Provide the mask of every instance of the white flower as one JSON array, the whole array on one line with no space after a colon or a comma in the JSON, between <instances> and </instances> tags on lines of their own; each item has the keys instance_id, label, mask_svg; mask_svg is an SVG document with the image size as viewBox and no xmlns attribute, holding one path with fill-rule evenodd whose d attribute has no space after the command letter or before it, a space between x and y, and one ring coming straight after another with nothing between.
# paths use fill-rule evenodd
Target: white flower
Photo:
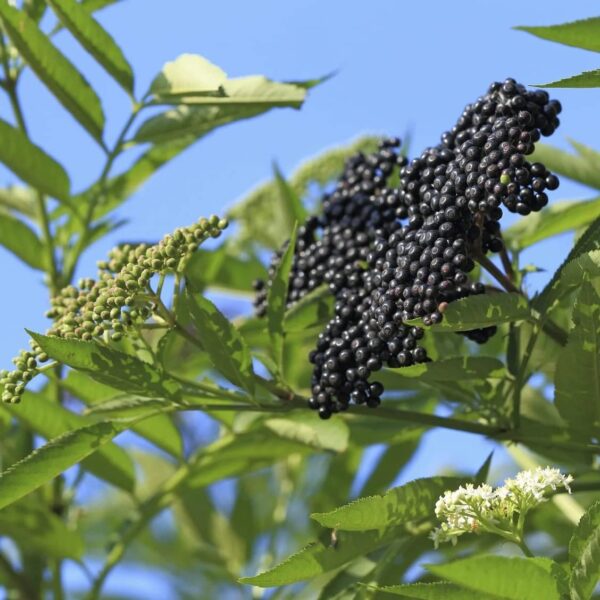
<instances>
[{"instance_id":1,"label":"white flower","mask_svg":"<svg viewBox=\"0 0 600 600\"><path fill-rule=\"evenodd\" d=\"M570 475L563 475L557 468L545 467L546 468L538 467L532 471L523 471L517 474L514 479L509 479L505 481L505 487L516 496L527 509L546 501L546 494L551 491L555 491L560 487L564 487L571 494L570 484L574 478Z\"/></svg>"},{"instance_id":2,"label":"white flower","mask_svg":"<svg viewBox=\"0 0 600 600\"><path fill-rule=\"evenodd\" d=\"M524 515L532 508L545 501L547 493L564 486L570 494L569 485L574 478L570 475L562 475L558 469L549 467L539 467L532 471L522 471L512 479L507 479L504 485L495 489L487 484L482 484L476 487L472 484L461 486L456 490L448 490L436 501L435 514L442 522L440 527L433 530L429 536L433 541L436 548L443 542L451 541L455 545L458 536L466 533L492 531L509 539L522 535L522 531L516 531L517 526L512 516L519 512L521 522Z\"/></svg>"}]
</instances>

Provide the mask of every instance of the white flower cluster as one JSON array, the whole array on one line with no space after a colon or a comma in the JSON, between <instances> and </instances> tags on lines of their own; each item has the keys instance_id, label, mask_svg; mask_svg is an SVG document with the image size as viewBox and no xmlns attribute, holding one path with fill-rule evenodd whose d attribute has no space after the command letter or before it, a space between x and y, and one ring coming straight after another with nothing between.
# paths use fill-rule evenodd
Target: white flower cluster
<instances>
[{"instance_id":1,"label":"white flower cluster","mask_svg":"<svg viewBox=\"0 0 600 600\"><path fill-rule=\"evenodd\" d=\"M452 491L447 491L438 500L435 507L435 514L442 522L441 526L433 530L430 534L436 548L443 542L449 541L455 544L458 536L467 533L476 533L487 532L494 533L512 541L516 541L522 538L524 519L527 512L546 500L546 494L563 486L570 494L569 485L574 478L570 475L563 475L557 468L539 467L532 471L523 471L517 474L515 478L506 480L503 486L494 489L486 483L475 487L472 483Z\"/></svg>"}]
</instances>

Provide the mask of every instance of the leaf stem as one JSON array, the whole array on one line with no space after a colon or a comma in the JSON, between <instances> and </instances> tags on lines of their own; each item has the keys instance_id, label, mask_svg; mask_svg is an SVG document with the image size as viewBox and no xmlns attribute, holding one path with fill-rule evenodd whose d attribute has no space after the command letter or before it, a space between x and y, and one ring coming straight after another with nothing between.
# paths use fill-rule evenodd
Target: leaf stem
<instances>
[{"instance_id":1,"label":"leaf stem","mask_svg":"<svg viewBox=\"0 0 600 600\"><path fill-rule=\"evenodd\" d=\"M529 548L525 542L523 538L514 541L514 542L522 551L525 556L529 558L533 558L535 556L531 550Z\"/></svg>"},{"instance_id":2,"label":"leaf stem","mask_svg":"<svg viewBox=\"0 0 600 600\"><path fill-rule=\"evenodd\" d=\"M94 212L98 203L106 194L106 185L112 166L122 150L123 143L138 114L146 106L142 103L134 103L132 111L129 117L123 126L111 150L107 151L107 156L105 164L99 177L96 184L97 189L91 196L87 205L83 221L83 230L77 241L72 253L73 258L67 272L66 281L68 283L72 280L81 255L85 247L89 237L90 227L94 217Z\"/></svg>"},{"instance_id":3,"label":"leaf stem","mask_svg":"<svg viewBox=\"0 0 600 600\"><path fill-rule=\"evenodd\" d=\"M495 278L498 283L507 291L517 293L523 295L523 291L514 284L488 257L481 253L474 255L474 259L491 275Z\"/></svg>"},{"instance_id":4,"label":"leaf stem","mask_svg":"<svg viewBox=\"0 0 600 600\"><path fill-rule=\"evenodd\" d=\"M474 256L475 260L491 275L498 281L506 291L519 294L525 296L524 292L519 288L488 258L480 253ZM538 324L547 335L563 347L565 345L569 335L560 327L548 319L535 319L534 322Z\"/></svg>"}]
</instances>

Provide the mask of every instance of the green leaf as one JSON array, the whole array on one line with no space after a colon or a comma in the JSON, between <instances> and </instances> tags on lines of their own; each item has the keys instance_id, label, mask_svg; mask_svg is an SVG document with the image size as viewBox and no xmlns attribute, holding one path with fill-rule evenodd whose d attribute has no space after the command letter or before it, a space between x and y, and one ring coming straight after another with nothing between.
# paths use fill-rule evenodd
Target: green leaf
<instances>
[{"instance_id":1,"label":"green leaf","mask_svg":"<svg viewBox=\"0 0 600 600\"><path fill-rule=\"evenodd\" d=\"M372 589L385 594L389 594L411 599L436 600L498 600L498 596L471 591L466 588L443 582L436 582L434 583L424 583L406 584L387 586L375 586L369 585L367 589Z\"/></svg>"},{"instance_id":2,"label":"green leaf","mask_svg":"<svg viewBox=\"0 0 600 600\"><path fill-rule=\"evenodd\" d=\"M555 374L555 402L561 416L571 424L586 429L600 424L600 304L598 294L590 282L584 282L578 295L573 314L574 326L569 335L568 343L559 356Z\"/></svg>"},{"instance_id":3,"label":"green leaf","mask_svg":"<svg viewBox=\"0 0 600 600\"><path fill-rule=\"evenodd\" d=\"M207 250L200 248L195 252L187 265L185 273L187 278L192 284L193 288L201 290L207 288L254 295L252 286L254 281L258 279L266 279L267 271L259 259L254 256L241 256L230 244L226 243L214 250Z\"/></svg>"},{"instance_id":4,"label":"green leaf","mask_svg":"<svg viewBox=\"0 0 600 600\"><path fill-rule=\"evenodd\" d=\"M279 249L289 237L295 221L299 221L291 205L281 195L281 189L273 179L256 188L248 195L229 210L228 217L238 223L240 230L236 237L242 245L259 244L274 250ZM342 171L347 158L359 151L369 152L376 149L379 138L364 137L346 146L327 151L300 165L288 179L288 184L297 197L303 198L313 183L324 185L338 177Z\"/></svg>"},{"instance_id":5,"label":"green leaf","mask_svg":"<svg viewBox=\"0 0 600 600\"><path fill-rule=\"evenodd\" d=\"M405 432L403 436L396 440L388 446L376 465L360 491L361 496L366 496L380 493L386 490L397 477L401 471L413 456L419 446L422 436L423 430L419 429L412 429Z\"/></svg>"},{"instance_id":6,"label":"green leaf","mask_svg":"<svg viewBox=\"0 0 600 600\"><path fill-rule=\"evenodd\" d=\"M514 29L527 32L543 39L579 48L600 52L600 17L595 17L557 25L545 26L523 26L515 27Z\"/></svg>"},{"instance_id":7,"label":"green leaf","mask_svg":"<svg viewBox=\"0 0 600 600\"><path fill-rule=\"evenodd\" d=\"M182 441L179 432L168 415L159 414L144 419L132 425L131 430L167 452L177 456L182 455ZM63 387L87 405L93 407L121 394L117 389L98 383L82 372L71 370L62 381ZM157 402L172 404L172 400L161 399ZM145 411L146 416L149 411Z\"/></svg>"},{"instance_id":8,"label":"green leaf","mask_svg":"<svg viewBox=\"0 0 600 600\"><path fill-rule=\"evenodd\" d=\"M297 441L318 449L331 450L335 452L343 452L348 448L349 431L345 422L340 419L332 419L324 421L315 414L303 409L296 411L287 412L285 416L268 418L264 422L264 426L273 431L278 436Z\"/></svg>"},{"instance_id":9,"label":"green leaf","mask_svg":"<svg viewBox=\"0 0 600 600\"><path fill-rule=\"evenodd\" d=\"M600 501L595 501L586 511L574 531L569 544L569 561L571 568L571 572L569 584L572 600L587 600L592 597L592 593L600 580Z\"/></svg>"},{"instance_id":10,"label":"green leaf","mask_svg":"<svg viewBox=\"0 0 600 600\"><path fill-rule=\"evenodd\" d=\"M583 145L570 140L571 144L576 148L578 154L574 154L545 144L536 144L536 148L532 158L533 161L542 162L550 170L591 187L596 189L600 189L600 153L597 152Z\"/></svg>"},{"instance_id":11,"label":"green leaf","mask_svg":"<svg viewBox=\"0 0 600 600\"><path fill-rule=\"evenodd\" d=\"M52 158L39 147L31 142L23 132L0 119L0 137L3 141L0 145L0 160L6 165L22 180L38 190L60 200L64 200L70 196L70 182L67 174L61 165Z\"/></svg>"},{"instance_id":12,"label":"green leaf","mask_svg":"<svg viewBox=\"0 0 600 600\"><path fill-rule=\"evenodd\" d=\"M587 226L600 215L600 197L589 201L569 202L558 202L538 213L534 213L527 218L517 221L514 225L503 231L503 237L512 250L520 251L550 237Z\"/></svg>"},{"instance_id":13,"label":"green leaf","mask_svg":"<svg viewBox=\"0 0 600 600\"><path fill-rule=\"evenodd\" d=\"M549 285L543 290L541 294L533 299L533 305L536 310L543 314L561 305L565 299L570 297L575 292L579 289L582 283L600 277L600 250L594 250L581 255L567 263L563 263L563 265L555 274Z\"/></svg>"},{"instance_id":14,"label":"green leaf","mask_svg":"<svg viewBox=\"0 0 600 600\"><path fill-rule=\"evenodd\" d=\"M595 246L600 246L600 237L596 238L591 236L579 247L579 242L553 276L551 280L538 296L533 299L532 304L535 309L543 314L556 307L566 297L578 289L583 281L591 279L600 275L600 250L586 250ZM600 218L592 226L600 234ZM583 253L578 253L578 249L582 249Z\"/></svg>"},{"instance_id":15,"label":"green leaf","mask_svg":"<svg viewBox=\"0 0 600 600\"><path fill-rule=\"evenodd\" d=\"M0 5L0 21L11 40L21 55L40 79L71 114L95 139L101 143L104 124L104 116L99 98L83 77L72 64L49 40L31 19L24 13L13 8L3 1Z\"/></svg>"},{"instance_id":16,"label":"green leaf","mask_svg":"<svg viewBox=\"0 0 600 600\"><path fill-rule=\"evenodd\" d=\"M284 177L277 164L275 162L273 166L274 176L274 180L277 186L279 194L290 213L297 223L303 223L307 217L308 213L303 204L299 196Z\"/></svg>"},{"instance_id":17,"label":"green leaf","mask_svg":"<svg viewBox=\"0 0 600 600\"><path fill-rule=\"evenodd\" d=\"M442 323L427 328L434 332L445 332L464 331L527 319L531 316L527 299L519 293L495 293L468 297L450 303L445 311Z\"/></svg>"},{"instance_id":18,"label":"green leaf","mask_svg":"<svg viewBox=\"0 0 600 600\"><path fill-rule=\"evenodd\" d=\"M548 558L527 558L479 555L445 564L425 566L433 574L476 592L490 595L506 600L561 600L558 583L551 573L559 566Z\"/></svg>"},{"instance_id":19,"label":"green leaf","mask_svg":"<svg viewBox=\"0 0 600 600\"><path fill-rule=\"evenodd\" d=\"M0 510L30 493L96 451L115 437L119 433L127 428L127 424L123 423L100 422L80 429L74 430L55 438L0 474Z\"/></svg>"},{"instance_id":20,"label":"green leaf","mask_svg":"<svg viewBox=\"0 0 600 600\"><path fill-rule=\"evenodd\" d=\"M306 96L306 89L300 85L276 82L272 81L261 75L255 75L224 80L220 93L216 95L196 94L179 94L174 98L161 96L158 102L177 103L208 106L226 106L240 108L266 109L274 107L287 107L300 108Z\"/></svg>"},{"instance_id":21,"label":"green leaf","mask_svg":"<svg viewBox=\"0 0 600 600\"><path fill-rule=\"evenodd\" d=\"M327 286L323 285L311 291L299 300L289 307L285 314L283 324L284 331L288 333L301 332L313 327L326 323L333 316L334 298Z\"/></svg>"},{"instance_id":22,"label":"green leaf","mask_svg":"<svg viewBox=\"0 0 600 600\"><path fill-rule=\"evenodd\" d=\"M288 295L289 279L295 254L297 233L297 224L293 230L287 246L276 268L275 273L270 283L267 294L267 307L266 312L268 328L270 336L273 356L280 371L282 371L284 330L283 321L286 309Z\"/></svg>"},{"instance_id":23,"label":"green leaf","mask_svg":"<svg viewBox=\"0 0 600 600\"><path fill-rule=\"evenodd\" d=\"M310 516L324 527L334 528L347 531L365 531L393 527L409 521L424 518L433 513L435 502L447 490L456 488L465 481L457 478L433 477L414 480L402 486L393 488L384 494L361 498L327 513L315 513Z\"/></svg>"},{"instance_id":24,"label":"green leaf","mask_svg":"<svg viewBox=\"0 0 600 600\"><path fill-rule=\"evenodd\" d=\"M208 97L196 96L187 98L189 105L182 105L150 118L141 125L133 139L139 143L149 142L156 143L165 143L187 136L200 137L221 126L258 115L276 107L300 107L304 100L306 92L300 87L270 81L260 76L228 80L224 86L226 97ZM183 102L184 98L178 97L178 102Z\"/></svg>"},{"instance_id":25,"label":"green leaf","mask_svg":"<svg viewBox=\"0 0 600 600\"><path fill-rule=\"evenodd\" d=\"M453 357L436 361L414 365L408 367L386 371L386 381L394 385L392 380L396 380L401 388L403 378L419 379L419 381L430 383L441 382L450 382L468 380L483 380L491 378L504 378L506 374L504 364L496 358L483 356L465 356L463 357Z\"/></svg>"},{"instance_id":26,"label":"green leaf","mask_svg":"<svg viewBox=\"0 0 600 600\"><path fill-rule=\"evenodd\" d=\"M293 454L307 454L311 451L311 447L298 441L275 435L270 431L262 429L241 434L222 438L208 447L200 451L198 457L193 459L193 465L185 482L186 487L193 488L203 487L223 479L263 468L288 457Z\"/></svg>"},{"instance_id":27,"label":"green leaf","mask_svg":"<svg viewBox=\"0 0 600 600\"><path fill-rule=\"evenodd\" d=\"M132 93L134 83L132 70L123 53L112 37L91 15L90 11L74 0L47 0L63 24L79 42L116 81L127 91Z\"/></svg>"},{"instance_id":28,"label":"green leaf","mask_svg":"<svg viewBox=\"0 0 600 600\"><path fill-rule=\"evenodd\" d=\"M33 268L44 271L46 266L44 247L42 243L33 230L20 220L9 215L0 213L0 244L10 251L28 265Z\"/></svg>"},{"instance_id":29,"label":"green leaf","mask_svg":"<svg viewBox=\"0 0 600 600\"><path fill-rule=\"evenodd\" d=\"M5 508L0 512L0 534L13 538L24 550L38 553L50 558L80 560L84 553L85 547L81 534L70 528L57 516L47 508L34 502L22 502L16 505Z\"/></svg>"},{"instance_id":30,"label":"green leaf","mask_svg":"<svg viewBox=\"0 0 600 600\"><path fill-rule=\"evenodd\" d=\"M17 186L13 185L5 188L0 188L0 213L4 210L10 213L17 212L35 221L38 217L38 211L36 201L37 196L33 189L27 187Z\"/></svg>"},{"instance_id":31,"label":"green leaf","mask_svg":"<svg viewBox=\"0 0 600 600\"><path fill-rule=\"evenodd\" d=\"M198 334L204 349L209 356L215 368L232 383L247 391L252 395L254 391L254 375L252 364L251 354L242 337L236 329L217 308L214 304L207 299L199 295L194 295L187 289L186 294L192 319L192 323Z\"/></svg>"},{"instance_id":32,"label":"green leaf","mask_svg":"<svg viewBox=\"0 0 600 600\"><path fill-rule=\"evenodd\" d=\"M360 152L367 154L376 151L381 140L380 136L363 136L345 145L326 150L318 155L300 164L289 178L289 184L298 196L302 197L306 195L311 185L316 184L322 187L338 177L343 170L346 161L354 155Z\"/></svg>"},{"instance_id":33,"label":"green leaf","mask_svg":"<svg viewBox=\"0 0 600 600\"><path fill-rule=\"evenodd\" d=\"M90 13L96 12L111 5L123 1L121 0L81 0L82 6Z\"/></svg>"},{"instance_id":34,"label":"green leaf","mask_svg":"<svg viewBox=\"0 0 600 600\"><path fill-rule=\"evenodd\" d=\"M94 423L90 419L74 413L53 402L46 399L43 395L27 392L22 403L15 405L6 405L7 409L28 428L48 440L53 439L72 430L81 428ZM127 452L115 444L109 442L82 462L82 467L98 477L129 492L133 492L135 485L135 471L133 462Z\"/></svg>"},{"instance_id":35,"label":"green leaf","mask_svg":"<svg viewBox=\"0 0 600 600\"><path fill-rule=\"evenodd\" d=\"M73 199L85 206L93 199L98 200L94 212L94 218L100 218L116 208L131 196L160 168L190 146L196 139L188 136L162 145L153 147L139 157L128 170L108 180L104 186L95 185Z\"/></svg>"},{"instance_id":36,"label":"green leaf","mask_svg":"<svg viewBox=\"0 0 600 600\"><path fill-rule=\"evenodd\" d=\"M550 88L593 88L600 87L600 69L595 69L597 70L585 71L576 75L551 82L540 84L536 84L537 87Z\"/></svg>"},{"instance_id":37,"label":"green leaf","mask_svg":"<svg viewBox=\"0 0 600 600\"><path fill-rule=\"evenodd\" d=\"M474 478L477 483L487 483L492 460L493 458L494 452L492 450L482 465L478 470Z\"/></svg>"},{"instance_id":38,"label":"green leaf","mask_svg":"<svg viewBox=\"0 0 600 600\"><path fill-rule=\"evenodd\" d=\"M30 18L37 23L39 22L44 14L46 9L46 5L45 0L23 0L23 8Z\"/></svg>"},{"instance_id":39,"label":"green leaf","mask_svg":"<svg viewBox=\"0 0 600 600\"><path fill-rule=\"evenodd\" d=\"M105 384L127 393L156 398L177 398L180 392L180 384L164 373L157 367L144 362L134 357L95 343L76 340L71 340L29 332L30 335L50 357L75 369L84 372L94 379Z\"/></svg>"},{"instance_id":40,"label":"green leaf","mask_svg":"<svg viewBox=\"0 0 600 600\"><path fill-rule=\"evenodd\" d=\"M217 93L226 81L227 77L226 73L220 68L201 56L192 54L183 54L171 62L167 62L151 85L150 90L155 96L168 96L203 95Z\"/></svg>"},{"instance_id":41,"label":"green leaf","mask_svg":"<svg viewBox=\"0 0 600 600\"><path fill-rule=\"evenodd\" d=\"M278 565L253 577L243 577L239 582L264 588L286 585L312 578L339 568L358 557L366 554L399 538L404 532L398 528L386 531L352 532L341 531L336 534L337 543L333 544L330 535L310 544Z\"/></svg>"}]
</instances>

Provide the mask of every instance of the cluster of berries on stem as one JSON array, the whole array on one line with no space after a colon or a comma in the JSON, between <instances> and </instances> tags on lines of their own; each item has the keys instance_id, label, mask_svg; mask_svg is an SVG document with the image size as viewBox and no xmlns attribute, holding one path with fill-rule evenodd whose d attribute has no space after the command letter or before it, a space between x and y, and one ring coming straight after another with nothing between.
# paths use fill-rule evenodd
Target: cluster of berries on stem
<instances>
[{"instance_id":1,"label":"cluster of berries on stem","mask_svg":"<svg viewBox=\"0 0 600 600\"><path fill-rule=\"evenodd\" d=\"M66 286L51 301L51 307L46 315L54 321L46 335L85 341L119 342L127 332L143 324L155 314L159 295L152 290L150 282L156 275L162 280L168 275L176 275L183 272L187 263L200 244L209 238L218 237L227 225L227 221L214 215L208 218L202 218L191 226L179 228L154 245L143 244L135 245L128 244L112 249L107 260L98 262L98 279L81 279L76 286ZM12 372L0 371L0 383L3 387L2 401L12 403L19 402L25 390L25 386L40 370L39 363L47 361L48 357L34 341L30 352L23 351L14 360L15 368Z\"/></svg>"},{"instance_id":2,"label":"cluster of berries on stem","mask_svg":"<svg viewBox=\"0 0 600 600\"><path fill-rule=\"evenodd\" d=\"M299 230L287 299L289 306L320 285L327 284L336 298L335 315L322 331L309 358L314 366L309 404L323 419L348 408L351 403L378 406L385 388L370 376L384 367L397 368L431 360L421 343L425 328L413 324L418 317L426 327L441 322L448 302L486 292L483 284L469 277L478 259L504 250L500 224L504 209L522 215L541 210L548 202L547 191L558 188L558 178L541 163L527 161L541 135L550 136L559 125L560 102L550 99L545 91L530 91L510 78L501 83L492 83L486 94L467 106L453 128L442 135L441 142L410 161L398 154L399 139L384 139L375 153L366 156L360 153L350 159L334 191L323 198L321 216L311 216ZM493 326L463 333L471 340L483 344L497 331ZM257 282L256 313L264 314L269 282ZM273 275L282 252L276 253L269 272Z\"/></svg>"}]
</instances>

